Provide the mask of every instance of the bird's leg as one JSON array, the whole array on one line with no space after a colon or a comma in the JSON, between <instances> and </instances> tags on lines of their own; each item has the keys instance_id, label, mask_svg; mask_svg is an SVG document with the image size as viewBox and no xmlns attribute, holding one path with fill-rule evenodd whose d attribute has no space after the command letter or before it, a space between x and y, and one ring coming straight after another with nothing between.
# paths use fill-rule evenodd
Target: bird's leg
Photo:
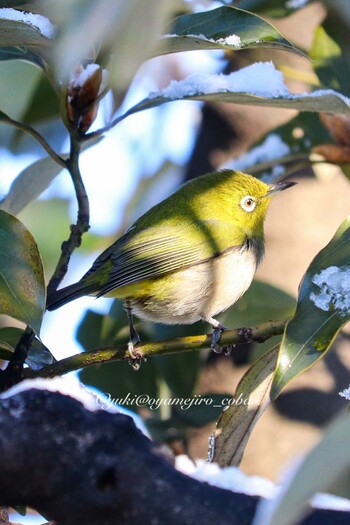
<instances>
[{"instance_id":1,"label":"bird's leg","mask_svg":"<svg viewBox=\"0 0 350 525\"><path fill-rule=\"evenodd\" d=\"M143 356L142 350L135 350L135 346L141 343L140 337L134 325L131 306L130 301L126 300L125 303L125 308L127 315L129 325L130 335L130 339L128 343L128 351L130 355L131 359L130 358L129 363L133 368L135 370L139 370Z\"/></svg>"},{"instance_id":2,"label":"bird's leg","mask_svg":"<svg viewBox=\"0 0 350 525\"><path fill-rule=\"evenodd\" d=\"M213 330L212 331L212 335L210 348L216 353L220 354L223 350L223 347L222 347L218 344L220 340L222 332L228 330L228 328L222 325L220 322L213 318L209 317L210 318L202 318L211 325Z\"/></svg>"}]
</instances>

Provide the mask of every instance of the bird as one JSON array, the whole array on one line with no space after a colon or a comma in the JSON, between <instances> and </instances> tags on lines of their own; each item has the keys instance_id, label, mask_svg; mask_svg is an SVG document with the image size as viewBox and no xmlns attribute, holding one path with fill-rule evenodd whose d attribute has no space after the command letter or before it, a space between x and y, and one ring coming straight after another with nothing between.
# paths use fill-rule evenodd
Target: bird
<instances>
[{"instance_id":1,"label":"bird","mask_svg":"<svg viewBox=\"0 0 350 525\"><path fill-rule=\"evenodd\" d=\"M290 181L267 184L251 175L233 170L221 170L202 175L186 183L171 195L154 206L134 222L132 226L97 258L92 266L78 282L58 290L48 299L47 310L54 310L71 301L86 295L107 296L124 300L130 331L128 349L131 360L141 360L143 353L135 348L141 341L133 321L133 315L145 320L171 325L178 324L191 324L200 320L207 322L212 328L211 348L220 352L219 342L222 332L227 329L216 319L217 315L232 306L248 289L264 254L264 223L271 197L295 184Z\"/></svg>"}]
</instances>

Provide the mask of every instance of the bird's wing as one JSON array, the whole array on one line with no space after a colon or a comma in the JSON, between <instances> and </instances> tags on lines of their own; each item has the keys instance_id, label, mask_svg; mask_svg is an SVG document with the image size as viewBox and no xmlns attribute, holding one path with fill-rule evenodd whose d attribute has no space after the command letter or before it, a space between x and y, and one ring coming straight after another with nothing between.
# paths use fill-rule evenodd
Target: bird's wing
<instances>
[{"instance_id":1,"label":"bird's wing","mask_svg":"<svg viewBox=\"0 0 350 525\"><path fill-rule=\"evenodd\" d=\"M84 280L93 280L106 263L109 268L104 284L100 281L98 295L103 295L117 288L139 281L158 277L208 260L220 254L221 248L215 232L218 225L208 227L204 222L196 224L186 225L181 227L167 226L154 228L154 227L147 228L137 233L128 232L102 254L98 258L88 273L84 276ZM192 228L190 232L186 231L188 227Z\"/></svg>"}]
</instances>

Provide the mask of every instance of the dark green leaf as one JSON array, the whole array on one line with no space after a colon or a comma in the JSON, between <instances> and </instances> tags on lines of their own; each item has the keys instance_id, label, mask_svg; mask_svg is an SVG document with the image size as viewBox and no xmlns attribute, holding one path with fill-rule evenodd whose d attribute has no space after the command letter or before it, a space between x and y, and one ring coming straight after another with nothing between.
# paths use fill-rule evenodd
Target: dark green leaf
<instances>
[{"instance_id":1,"label":"dark green leaf","mask_svg":"<svg viewBox=\"0 0 350 525\"><path fill-rule=\"evenodd\" d=\"M297 308L294 316L287 326L281 346L275 375L271 391L271 396L274 400L286 385L295 377L306 370L325 355L339 330L350 318L350 215L342 224L329 244L314 258L303 279L300 287Z\"/></svg>"},{"instance_id":2,"label":"dark green leaf","mask_svg":"<svg viewBox=\"0 0 350 525\"><path fill-rule=\"evenodd\" d=\"M25 362L34 370L39 370L44 366L53 363L55 360L48 348L43 343L37 339L34 339ZM0 328L0 348L7 351L8 359L10 358L13 351L23 334L23 330L15 327Z\"/></svg>"},{"instance_id":3,"label":"dark green leaf","mask_svg":"<svg viewBox=\"0 0 350 525\"><path fill-rule=\"evenodd\" d=\"M39 333L46 300L45 287L41 258L35 241L31 234L19 220L4 211L0 210L0 309L0 313L6 314L24 322Z\"/></svg>"},{"instance_id":4,"label":"dark green leaf","mask_svg":"<svg viewBox=\"0 0 350 525\"><path fill-rule=\"evenodd\" d=\"M294 12L298 9L297 2L294 8L292 2L277 0L240 0L240 8L245 10L252 11L263 14L267 16L278 18L284 17ZM310 4L317 0L310 0L306 3ZM224 3L232 3L228 0ZM305 7L302 3L300 7Z\"/></svg>"},{"instance_id":5,"label":"dark green leaf","mask_svg":"<svg viewBox=\"0 0 350 525\"><path fill-rule=\"evenodd\" d=\"M264 47L287 50L301 55L305 55L283 37L272 25L257 15L234 7L226 6L203 12L182 15L177 18L169 29L168 34L164 36L159 46L161 54L193 50L226 48L236 50L249 48Z\"/></svg>"}]
</instances>

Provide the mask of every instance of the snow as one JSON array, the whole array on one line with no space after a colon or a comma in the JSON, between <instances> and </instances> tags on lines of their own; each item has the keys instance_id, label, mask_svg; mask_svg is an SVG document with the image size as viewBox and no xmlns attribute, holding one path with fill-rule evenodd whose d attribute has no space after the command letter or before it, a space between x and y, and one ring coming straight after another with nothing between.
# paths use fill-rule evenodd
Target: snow
<instances>
[{"instance_id":1,"label":"snow","mask_svg":"<svg viewBox=\"0 0 350 525\"><path fill-rule=\"evenodd\" d=\"M248 476L236 467L231 467L221 468L215 463L208 463L207 461L200 459L194 461L183 454L175 458L176 462L175 465L178 470L200 481L204 481L212 485L236 492L270 498L274 496L276 491L276 487L270 480L257 476Z\"/></svg>"},{"instance_id":2,"label":"snow","mask_svg":"<svg viewBox=\"0 0 350 525\"><path fill-rule=\"evenodd\" d=\"M268 162L280 158L289 154L290 150L289 146L283 141L279 135L272 133L267 136L261 144L253 148L248 152L232 160L224 166L225 168L243 171L250 167L259 163ZM281 176L284 171L284 167L279 165L273 168L272 178L275 180L277 177Z\"/></svg>"},{"instance_id":3,"label":"snow","mask_svg":"<svg viewBox=\"0 0 350 525\"><path fill-rule=\"evenodd\" d=\"M340 392L339 393L340 396L345 398L345 399L349 401L350 399L350 385L349 387Z\"/></svg>"},{"instance_id":4,"label":"snow","mask_svg":"<svg viewBox=\"0 0 350 525\"><path fill-rule=\"evenodd\" d=\"M217 44L222 45L236 47L241 48L241 38L237 35L233 34L225 37L216 39L214 38L210 38L203 34L188 34L184 35L172 34L166 34L161 37L162 39L167 38L193 38L203 40Z\"/></svg>"},{"instance_id":5,"label":"snow","mask_svg":"<svg viewBox=\"0 0 350 525\"><path fill-rule=\"evenodd\" d=\"M88 64L86 67L79 72L75 73L75 76L71 79L71 83L70 83L72 87L77 88L84 86L85 82L101 67L97 64Z\"/></svg>"},{"instance_id":6,"label":"snow","mask_svg":"<svg viewBox=\"0 0 350 525\"><path fill-rule=\"evenodd\" d=\"M51 21L45 17L41 15L22 11L10 8L0 8L0 19L12 20L22 22L30 25L34 27L44 36L49 39L53 39L55 28Z\"/></svg>"},{"instance_id":7,"label":"snow","mask_svg":"<svg viewBox=\"0 0 350 525\"><path fill-rule=\"evenodd\" d=\"M241 45L241 38L237 35L232 34L224 38L219 38L221 39L216 40L216 42L222 45L227 45L235 47L240 47Z\"/></svg>"},{"instance_id":8,"label":"snow","mask_svg":"<svg viewBox=\"0 0 350 525\"><path fill-rule=\"evenodd\" d=\"M268 525L271 514L280 500L281 496L289 485L290 474L282 485L276 485L271 481L265 478L258 476L249 476L236 467L231 467L221 468L215 463L209 463L204 460L193 460L184 455L180 455L175 458L175 465L177 469L183 473L196 479L224 489L239 493L265 498L259 505L259 509L256 517L254 521L254 525ZM350 512L350 500L329 494L319 493L314 496L311 501L312 507L317 508L330 509ZM296 470L297 464L292 469L292 478Z\"/></svg>"},{"instance_id":9,"label":"snow","mask_svg":"<svg viewBox=\"0 0 350 525\"><path fill-rule=\"evenodd\" d=\"M149 98L165 97L173 100L180 99L186 96L192 96L200 94L208 94L222 92L243 92L271 98L278 97L289 96L290 94L284 82L283 74L275 68L272 62L257 62L228 75L218 74L207 75L198 73L191 75L180 81L172 81L169 86L158 92L150 93Z\"/></svg>"},{"instance_id":10,"label":"snow","mask_svg":"<svg viewBox=\"0 0 350 525\"><path fill-rule=\"evenodd\" d=\"M48 379L40 378L24 380L3 393L0 394L0 400L8 398L31 389L42 390L59 393L66 396L73 398L82 403L86 410L93 412L100 410L107 411L111 413L122 413L128 415L133 418L136 425L145 435L149 436L148 432L141 418L135 413L115 403L111 402L110 395L107 395L92 387L87 387L78 380L75 375L71 374L63 377L57 377Z\"/></svg>"},{"instance_id":11,"label":"snow","mask_svg":"<svg viewBox=\"0 0 350 525\"><path fill-rule=\"evenodd\" d=\"M312 292L310 295L310 300L314 303L317 308L327 312L334 309L338 315L345 316L350 313L350 266L348 265L342 267L332 266L328 267L312 277L312 281L320 290L316 293Z\"/></svg>"}]
</instances>

